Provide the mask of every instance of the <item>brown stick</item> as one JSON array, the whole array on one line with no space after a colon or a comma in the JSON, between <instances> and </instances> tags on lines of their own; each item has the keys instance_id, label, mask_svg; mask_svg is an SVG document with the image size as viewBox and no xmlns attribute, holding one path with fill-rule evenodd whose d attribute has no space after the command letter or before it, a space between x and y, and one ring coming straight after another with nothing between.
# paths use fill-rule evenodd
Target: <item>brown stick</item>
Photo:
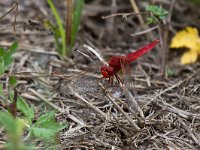
<instances>
[{"instance_id":1,"label":"brown stick","mask_svg":"<svg viewBox=\"0 0 200 150\"><path fill-rule=\"evenodd\" d=\"M139 21L141 25L143 30L147 30L149 27L150 26L146 25L142 16L143 15L139 15L137 16ZM138 8L136 3L135 0L130 0L132 6L134 11L136 12L134 13L140 14L141 14L141 13ZM146 38L149 40L153 38L153 35L148 33L147 35L146 33Z\"/></svg>"},{"instance_id":2,"label":"brown stick","mask_svg":"<svg viewBox=\"0 0 200 150\"><path fill-rule=\"evenodd\" d=\"M16 89L14 89L14 93L13 102L10 104L9 109L10 107L10 111L13 117L17 117L17 98L18 94Z\"/></svg>"},{"instance_id":3,"label":"brown stick","mask_svg":"<svg viewBox=\"0 0 200 150\"><path fill-rule=\"evenodd\" d=\"M73 13L72 14L73 10L73 4L72 0L66 0L67 4L67 8L66 15L67 16L66 23L66 28L65 26L66 34L66 44L68 47L69 49L70 45L71 37L70 39L71 33L72 21L73 17L72 19Z\"/></svg>"},{"instance_id":4,"label":"brown stick","mask_svg":"<svg viewBox=\"0 0 200 150\"><path fill-rule=\"evenodd\" d=\"M149 12L142 12L138 13L116 13L109 15L106 16L102 16L102 19L107 19L112 17L121 16L125 18L131 15L142 15L149 14Z\"/></svg>"},{"instance_id":5,"label":"brown stick","mask_svg":"<svg viewBox=\"0 0 200 150\"><path fill-rule=\"evenodd\" d=\"M15 3L11 9L0 17L0 21L8 14L11 12L15 9L16 6L17 8L18 3Z\"/></svg>"},{"instance_id":6,"label":"brown stick","mask_svg":"<svg viewBox=\"0 0 200 150\"><path fill-rule=\"evenodd\" d=\"M15 13L16 11L14 18L13 24L14 34L16 30L16 23L18 12L18 0L16 0L16 9Z\"/></svg>"},{"instance_id":7,"label":"brown stick","mask_svg":"<svg viewBox=\"0 0 200 150\"><path fill-rule=\"evenodd\" d=\"M175 0L173 0L171 4L169 14L164 25L164 27L160 27L162 40L161 44L161 48L162 50L160 54L161 58L161 67L159 73L162 77L163 75L164 77L165 73L167 62L169 50L168 43L168 39L169 27L171 20L172 11L175 3Z\"/></svg>"},{"instance_id":8,"label":"brown stick","mask_svg":"<svg viewBox=\"0 0 200 150\"><path fill-rule=\"evenodd\" d=\"M161 54L161 62L160 75L163 76L165 75L166 66L168 57L169 50L168 45L168 37L169 27L168 22L163 28L162 26L161 33L162 40L161 51L162 49Z\"/></svg>"}]
</instances>

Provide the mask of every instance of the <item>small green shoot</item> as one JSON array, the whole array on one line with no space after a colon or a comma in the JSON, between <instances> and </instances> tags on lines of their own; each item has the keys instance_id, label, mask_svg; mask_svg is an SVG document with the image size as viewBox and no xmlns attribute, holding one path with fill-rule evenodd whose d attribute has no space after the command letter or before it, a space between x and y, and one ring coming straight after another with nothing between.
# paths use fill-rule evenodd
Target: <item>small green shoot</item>
<instances>
[{"instance_id":1,"label":"small green shoot","mask_svg":"<svg viewBox=\"0 0 200 150\"><path fill-rule=\"evenodd\" d=\"M75 0L74 3L74 7L73 18L72 25L71 34L71 38L70 49L72 48L75 42L76 37L78 30L79 25L80 23L81 15L84 3L84 0Z\"/></svg>"},{"instance_id":2,"label":"small green shoot","mask_svg":"<svg viewBox=\"0 0 200 150\"><path fill-rule=\"evenodd\" d=\"M14 118L10 113L6 112L0 112L0 124L4 126L9 136L9 139L5 146L5 149L10 150L32 150L33 148L33 146L31 145L25 145L23 141L22 143L22 135L25 128L26 124L23 120L18 118Z\"/></svg>"},{"instance_id":3,"label":"small green shoot","mask_svg":"<svg viewBox=\"0 0 200 150\"><path fill-rule=\"evenodd\" d=\"M85 0L74 0L74 2L73 6L69 6L69 7L73 7L72 10L72 16L69 16L71 17L66 19L73 19L65 21L69 23L68 26L67 25L65 29L62 20L59 14L52 1L53 0L47 0L48 3L53 13L57 24L55 25L50 22L51 21L46 21L46 23L51 29L53 31L54 37L58 51L61 56L68 56L71 52L71 50L74 45L80 22L82 9L83 9L84 1ZM66 36L66 33L70 33L70 36ZM73 0L68 0L71 1ZM58 29L57 27L58 25ZM69 41L71 42L68 42Z\"/></svg>"},{"instance_id":4,"label":"small green shoot","mask_svg":"<svg viewBox=\"0 0 200 150\"><path fill-rule=\"evenodd\" d=\"M147 6L145 10L151 13L151 16L147 18L147 23L149 24L156 23L160 23L160 21L165 19L168 13L168 11L164 9L160 6L160 7L152 5L148 6Z\"/></svg>"},{"instance_id":5,"label":"small green shoot","mask_svg":"<svg viewBox=\"0 0 200 150\"><path fill-rule=\"evenodd\" d=\"M18 43L16 42L14 42L7 51L2 48L0 48L0 75L1 75L7 70L8 70L9 67L13 61L13 55L16 51L16 50L18 47Z\"/></svg>"},{"instance_id":6,"label":"small green shoot","mask_svg":"<svg viewBox=\"0 0 200 150\"><path fill-rule=\"evenodd\" d=\"M34 109L28 105L24 99L22 97L18 96L17 99L17 109L22 113L29 124L33 123L32 122L33 117L34 119Z\"/></svg>"},{"instance_id":7,"label":"small green shoot","mask_svg":"<svg viewBox=\"0 0 200 150\"><path fill-rule=\"evenodd\" d=\"M52 141L52 140L55 141L56 139L56 134L61 130L67 127L69 125L61 124L57 123L54 116L55 116L55 112L53 111L51 111L45 114L40 116L34 124L30 127L30 131L34 136L39 138L43 138L47 140Z\"/></svg>"},{"instance_id":8,"label":"small green shoot","mask_svg":"<svg viewBox=\"0 0 200 150\"><path fill-rule=\"evenodd\" d=\"M10 147L9 149L23 150L25 146L23 142L21 140L22 135L26 130L27 138L23 141L30 142L30 138L34 138L44 140L44 142L50 142L54 144L59 140L56 140L58 135L59 131L69 126L67 122L61 123L56 122L55 117L56 112L54 111L50 111L44 114L41 114L34 123L33 120L35 117L35 113L33 107L30 107L26 101L21 97L17 95L17 101L14 99L16 99L16 93L11 92L10 91L9 96L9 98L12 105L14 101L16 101L16 105L15 107L19 111L15 113L18 115L11 115L11 113L5 112L0 111L0 124L4 126L8 134L11 138L10 139L12 140L7 141L5 147ZM4 98L5 96L3 92L3 89L0 85L0 94L2 94ZM15 147L17 148L12 148Z\"/></svg>"},{"instance_id":9,"label":"small green shoot","mask_svg":"<svg viewBox=\"0 0 200 150\"><path fill-rule=\"evenodd\" d=\"M58 32L57 29L55 27L53 28L52 29L56 35L55 37L57 41L56 43L58 44L57 47L58 45L57 49L58 47L58 51L62 56L66 56L67 52L66 45L65 30L60 16L59 16L58 12L53 3L52 0L47 0L48 3L55 17L58 27ZM61 38L61 43L59 43L59 39L57 38ZM53 25L50 26L53 27Z\"/></svg>"},{"instance_id":10,"label":"small green shoot","mask_svg":"<svg viewBox=\"0 0 200 150\"><path fill-rule=\"evenodd\" d=\"M166 71L166 73L165 73L167 77L172 76L176 75L175 74L175 71L169 68L167 68Z\"/></svg>"},{"instance_id":11,"label":"small green shoot","mask_svg":"<svg viewBox=\"0 0 200 150\"><path fill-rule=\"evenodd\" d=\"M9 77L9 84L14 87L17 85L17 79L14 77Z\"/></svg>"},{"instance_id":12,"label":"small green shoot","mask_svg":"<svg viewBox=\"0 0 200 150\"><path fill-rule=\"evenodd\" d=\"M27 123L30 128L28 128L28 129L31 134L32 135L37 138L39 137L42 138L49 140L50 140L57 135L55 134L59 132L58 131L68 126L68 123L67 125L61 124L61 125L55 121L54 115L55 117L55 112L53 111L48 112L43 115L40 116L35 123L32 123L32 121L34 117L34 109L27 104L27 103L22 97L18 96L17 99L17 108L23 115L23 119L26 120ZM12 95L11 93L10 98L13 102L13 94Z\"/></svg>"}]
</instances>

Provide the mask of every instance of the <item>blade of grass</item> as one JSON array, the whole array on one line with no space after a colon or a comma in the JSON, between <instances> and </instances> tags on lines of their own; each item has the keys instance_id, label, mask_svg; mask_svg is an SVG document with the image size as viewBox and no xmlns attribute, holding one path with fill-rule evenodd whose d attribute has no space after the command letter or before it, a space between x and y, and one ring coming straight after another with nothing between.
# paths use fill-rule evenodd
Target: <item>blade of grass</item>
<instances>
[{"instance_id":1,"label":"blade of grass","mask_svg":"<svg viewBox=\"0 0 200 150\"><path fill-rule=\"evenodd\" d=\"M74 5L73 19L72 24L71 34L70 49L71 49L75 42L76 34L77 36L78 28L80 23L81 15L84 3L84 0L75 0Z\"/></svg>"},{"instance_id":2,"label":"blade of grass","mask_svg":"<svg viewBox=\"0 0 200 150\"><path fill-rule=\"evenodd\" d=\"M61 36L62 44L62 48L60 52L60 53L62 56L66 56L67 52L68 54L66 47L66 43L65 30L63 26L62 20L61 19L52 1L53 0L47 0L48 3L55 17L56 21L58 25L59 31Z\"/></svg>"}]
</instances>

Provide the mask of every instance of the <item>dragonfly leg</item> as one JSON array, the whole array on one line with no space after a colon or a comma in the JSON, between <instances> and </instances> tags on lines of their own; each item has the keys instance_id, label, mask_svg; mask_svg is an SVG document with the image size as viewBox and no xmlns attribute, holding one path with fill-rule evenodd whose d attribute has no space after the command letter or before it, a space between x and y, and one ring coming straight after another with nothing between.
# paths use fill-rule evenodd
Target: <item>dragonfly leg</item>
<instances>
[{"instance_id":1,"label":"dragonfly leg","mask_svg":"<svg viewBox=\"0 0 200 150\"><path fill-rule=\"evenodd\" d=\"M108 84L111 84L112 86L113 82L113 76L111 76L110 78L109 76Z\"/></svg>"},{"instance_id":2,"label":"dragonfly leg","mask_svg":"<svg viewBox=\"0 0 200 150\"><path fill-rule=\"evenodd\" d=\"M119 84L122 83L123 85L123 82L118 75L115 74L115 76Z\"/></svg>"},{"instance_id":3,"label":"dragonfly leg","mask_svg":"<svg viewBox=\"0 0 200 150\"><path fill-rule=\"evenodd\" d=\"M114 77L112 76L108 78L108 84L109 84L113 85ZM100 79L104 79L104 77L103 77ZM123 82L121 80L120 78L120 82ZM117 81L119 82L118 79Z\"/></svg>"},{"instance_id":4,"label":"dragonfly leg","mask_svg":"<svg viewBox=\"0 0 200 150\"><path fill-rule=\"evenodd\" d=\"M111 76L111 83L110 81L111 85L113 85L114 78L115 77Z\"/></svg>"},{"instance_id":5,"label":"dragonfly leg","mask_svg":"<svg viewBox=\"0 0 200 150\"><path fill-rule=\"evenodd\" d=\"M109 76L108 85L110 83L111 79Z\"/></svg>"}]
</instances>

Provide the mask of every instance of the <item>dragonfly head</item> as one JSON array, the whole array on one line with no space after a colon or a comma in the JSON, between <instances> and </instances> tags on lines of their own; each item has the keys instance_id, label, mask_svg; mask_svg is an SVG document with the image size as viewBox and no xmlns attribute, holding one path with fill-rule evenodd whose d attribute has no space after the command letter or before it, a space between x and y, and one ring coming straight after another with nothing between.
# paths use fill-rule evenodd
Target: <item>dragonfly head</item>
<instances>
[{"instance_id":1,"label":"dragonfly head","mask_svg":"<svg viewBox=\"0 0 200 150\"><path fill-rule=\"evenodd\" d=\"M109 66L105 65L104 64L101 68L101 74L102 74L104 78L111 78L109 77L113 76L113 68Z\"/></svg>"}]
</instances>

